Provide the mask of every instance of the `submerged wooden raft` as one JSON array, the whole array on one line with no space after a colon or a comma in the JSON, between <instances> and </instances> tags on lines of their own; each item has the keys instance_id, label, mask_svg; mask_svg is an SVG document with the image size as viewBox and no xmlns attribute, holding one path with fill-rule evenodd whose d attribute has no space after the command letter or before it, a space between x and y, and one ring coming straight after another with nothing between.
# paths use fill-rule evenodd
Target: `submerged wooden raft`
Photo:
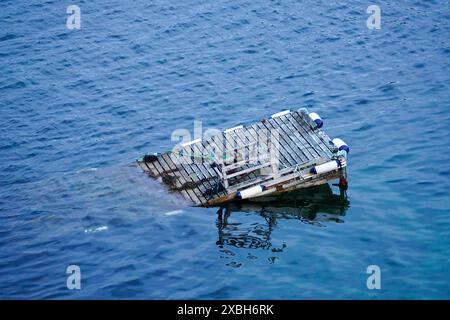
<instances>
[{"instance_id":1,"label":"submerged wooden raft","mask_svg":"<svg viewBox=\"0 0 450 320\"><path fill-rule=\"evenodd\" d=\"M350 148L340 139L330 139L321 129L323 122L317 114L308 112L305 107L296 111L287 110L273 115L269 118L248 126L237 126L203 140L199 139L184 143L165 153L146 155L137 161L140 167L152 177L166 185L172 191L181 193L183 197L197 206L210 206L234 200L247 199L269 195L274 195L293 190L326 183L331 179L346 178L346 159Z\"/></svg>"}]
</instances>

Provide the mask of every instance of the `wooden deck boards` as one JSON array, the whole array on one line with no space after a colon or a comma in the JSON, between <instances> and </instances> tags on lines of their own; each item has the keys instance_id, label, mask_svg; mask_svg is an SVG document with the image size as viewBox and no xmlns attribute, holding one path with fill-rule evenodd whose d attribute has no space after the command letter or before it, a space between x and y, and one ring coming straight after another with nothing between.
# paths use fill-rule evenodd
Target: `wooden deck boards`
<instances>
[{"instance_id":1,"label":"wooden deck boards","mask_svg":"<svg viewBox=\"0 0 450 320\"><path fill-rule=\"evenodd\" d=\"M289 180L298 177L297 168L322 163L332 158L336 152L336 148L303 110L299 110L272 118L263 120L248 126L242 127L213 136L201 141L197 141L173 151L157 155L155 161L138 161L141 168L151 176L169 187L171 191L179 192L195 205L205 205L232 197L235 192L249 186L265 182L268 186L277 185L279 180L284 186L295 186L297 180ZM270 168L276 172L268 176L262 174L264 168ZM275 168L272 160L274 155L278 155L278 166ZM271 139L275 133L278 140ZM225 183L222 177L228 177Z\"/></svg>"}]
</instances>

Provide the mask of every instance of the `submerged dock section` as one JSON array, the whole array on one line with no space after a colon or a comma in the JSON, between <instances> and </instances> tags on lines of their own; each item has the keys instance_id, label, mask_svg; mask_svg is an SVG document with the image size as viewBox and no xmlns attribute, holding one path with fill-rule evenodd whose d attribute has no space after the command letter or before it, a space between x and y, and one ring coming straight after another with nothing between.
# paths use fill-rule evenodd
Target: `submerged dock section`
<instances>
[{"instance_id":1,"label":"submerged dock section","mask_svg":"<svg viewBox=\"0 0 450 320\"><path fill-rule=\"evenodd\" d=\"M140 167L151 176L167 186L171 191L180 193L195 206L209 206L235 200L249 199L269 195L274 195L293 190L326 183L332 179L340 178L341 183L346 183L346 163L349 147L343 140L337 138L332 140L322 131L323 121L316 113L309 113L305 107L295 111L286 110L248 126L237 126L202 140L198 139L184 143L167 152L146 155L137 161Z\"/></svg>"}]
</instances>

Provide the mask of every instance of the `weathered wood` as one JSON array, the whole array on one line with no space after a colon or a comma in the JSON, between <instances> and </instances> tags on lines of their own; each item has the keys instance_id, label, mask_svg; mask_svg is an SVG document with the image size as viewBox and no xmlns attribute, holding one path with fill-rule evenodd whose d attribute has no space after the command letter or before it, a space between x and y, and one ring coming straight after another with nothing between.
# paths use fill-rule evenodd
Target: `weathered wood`
<instances>
[{"instance_id":1,"label":"weathered wood","mask_svg":"<svg viewBox=\"0 0 450 320\"><path fill-rule=\"evenodd\" d=\"M324 146L322 142L314 138L314 135L310 125L306 124L306 123L300 116L298 112L297 113L293 113L292 117L293 121L292 122L297 131L303 138L307 142L310 147L318 156L322 156L329 153L328 149Z\"/></svg>"},{"instance_id":2,"label":"weathered wood","mask_svg":"<svg viewBox=\"0 0 450 320\"><path fill-rule=\"evenodd\" d=\"M280 189L272 188L261 193L258 197L263 197L268 195L272 195L274 196L297 189L308 188L317 185L323 184L329 181L329 180L336 179L342 176L342 171L335 171L315 179L310 180L300 184L293 183L285 188ZM220 197L209 201L208 204L210 206L214 206L222 204L231 201L235 200L236 194L232 193L224 197Z\"/></svg>"},{"instance_id":3,"label":"weathered wood","mask_svg":"<svg viewBox=\"0 0 450 320\"><path fill-rule=\"evenodd\" d=\"M183 179L184 180L183 187L190 195L193 199L197 205L203 204L206 200L202 197L200 192L196 188L192 188L191 185L193 182L195 185L195 180L191 177L189 167L180 156L175 153L170 153L170 159L175 167L179 169L179 172ZM164 158L168 161L168 157Z\"/></svg>"},{"instance_id":4,"label":"weathered wood","mask_svg":"<svg viewBox=\"0 0 450 320\"><path fill-rule=\"evenodd\" d=\"M210 181L211 176L210 176L208 171L204 168L203 162L204 162L203 146L196 143L191 145L190 145L188 149L192 152L194 156L193 163L194 164L197 171L197 172L203 181L204 180L205 189L212 187L212 185Z\"/></svg>"},{"instance_id":5,"label":"weathered wood","mask_svg":"<svg viewBox=\"0 0 450 320\"><path fill-rule=\"evenodd\" d=\"M336 148L329 143L323 136L319 135L320 131L318 129L314 131L317 134L311 134L311 130L309 130L310 135L317 143L320 147L321 147L325 146L331 153L335 152ZM314 124L315 127L316 125L306 113L300 111L295 114L305 123L311 128ZM318 142L321 141L322 143ZM305 128L305 126L302 127Z\"/></svg>"},{"instance_id":6,"label":"weathered wood","mask_svg":"<svg viewBox=\"0 0 450 320\"><path fill-rule=\"evenodd\" d=\"M231 174L227 177L230 178L241 175L252 172L254 172L254 171L270 165L270 163L266 163L258 165L257 165Z\"/></svg>"},{"instance_id":7,"label":"weathered wood","mask_svg":"<svg viewBox=\"0 0 450 320\"><path fill-rule=\"evenodd\" d=\"M174 183L175 188L171 188L171 190L180 192L184 197L184 198L192 201L195 203L199 202L198 201L195 196L196 195L191 195L192 191L183 189L184 180L182 176L180 175L179 170L179 169L167 162L172 160L166 158L170 157L166 154L162 154L160 158L160 162L162 163L163 162L168 166L172 173L170 176L174 177L176 181Z\"/></svg>"},{"instance_id":8,"label":"weathered wood","mask_svg":"<svg viewBox=\"0 0 450 320\"><path fill-rule=\"evenodd\" d=\"M200 173L197 165L193 162L189 156L192 154L191 145L188 145L179 149L183 153L176 158L184 169L187 174L187 184L186 188L189 188L193 190L202 204L207 202L207 198L203 195L207 188L203 184L203 178Z\"/></svg>"},{"instance_id":9,"label":"weathered wood","mask_svg":"<svg viewBox=\"0 0 450 320\"><path fill-rule=\"evenodd\" d=\"M236 128L238 129L225 133L226 138L227 136L227 140L229 139L236 143L236 145L233 144L233 149L235 145L236 150L241 150L239 149L245 148L246 143L241 139L240 134L242 134L242 129L240 128ZM241 178L243 181L257 178L257 177L255 173L250 171L249 174ZM245 169L250 168L249 164L242 165ZM245 158L245 150L243 150L243 155ZM232 177L236 177L239 175L235 175ZM228 178L233 178L229 176L228 176Z\"/></svg>"},{"instance_id":10,"label":"weathered wood","mask_svg":"<svg viewBox=\"0 0 450 320\"><path fill-rule=\"evenodd\" d=\"M291 115L289 114L285 115L271 119L282 131L281 137L283 138L286 145L287 145L287 149L291 150L294 160L295 164L299 164L308 161L308 158L302 150L303 144L299 145L297 141L295 141L293 137L293 133L286 125L281 119L287 117Z\"/></svg>"},{"instance_id":11,"label":"weathered wood","mask_svg":"<svg viewBox=\"0 0 450 320\"><path fill-rule=\"evenodd\" d=\"M198 139L185 144L173 151L156 156L145 156L147 161L139 160L138 165L152 177L168 186L170 190L178 192L195 205L214 205L235 199L237 192L260 184L264 186L264 191L254 196L274 195L298 188L324 183L332 178L345 175L345 162L343 156L331 142L329 138L304 111L284 112L278 116L263 120L248 126L238 126L203 140ZM314 174L310 173L312 167L338 158L342 160L342 167L324 174Z\"/></svg>"},{"instance_id":12,"label":"weathered wood","mask_svg":"<svg viewBox=\"0 0 450 320\"><path fill-rule=\"evenodd\" d=\"M210 137L207 141L208 147L214 150L215 159L213 163L215 165L213 169L217 174L221 180L223 185L227 189L228 187L228 181L226 178L226 173L222 173L221 169L226 163L224 157L226 157L226 153L224 149L224 134L220 134L215 136Z\"/></svg>"},{"instance_id":13,"label":"weathered wood","mask_svg":"<svg viewBox=\"0 0 450 320\"><path fill-rule=\"evenodd\" d=\"M153 178L157 179L159 175L159 174L155 167L153 163L149 162L142 161L147 168L149 173Z\"/></svg>"},{"instance_id":14,"label":"weathered wood","mask_svg":"<svg viewBox=\"0 0 450 320\"><path fill-rule=\"evenodd\" d=\"M296 161L294 157L291 154L292 151L288 151L289 145L286 141L286 138L282 134L278 134L278 142L279 146L278 150L279 154L283 155L286 160L286 164L288 167L294 165L295 165ZM270 136L271 138L274 131L275 133L275 129L278 133L280 133L280 131L279 127L275 127L268 119L264 119L261 124L270 132Z\"/></svg>"},{"instance_id":15,"label":"weathered wood","mask_svg":"<svg viewBox=\"0 0 450 320\"><path fill-rule=\"evenodd\" d=\"M257 163L257 161L261 161L266 162L270 161L270 156L268 153L267 155L259 157L250 158L233 164L225 167L224 166L223 171L228 171L233 170L242 166L246 164L253 163Z\"/></svg>"},{"instance_id":16,"label":"weathered wood","mask_svg":"<svg viewBox=\"0 0 450 320\"><path fill-rule=\"evenodd\" d=\"M308 143L298 131L298 130L295 126L297 124L292 114L290 114L285 117L281 117L280 121L283 121L286 125L292 137L301 149L302 153L303 153L308 161L313 159L317 156L319 156L315 151L314 153L314 148Z\"/></svg>"},{"instance_id":17,"label":"weathered wood","mask_svg":"<svg viewBox=\"0 0 450 320\"><path fill-rule=\"evenodd\" d=\"M162 162L163 161L167 164L170 169L175 170L179 173L176 176L179 181L181 185L180 188L182 188L188 181L185 176L185 172L184 168L179 165L177 166L174 162L172 158L172 157L176 158L175 157L173 153L165 153L161 155ZM191 200L196 204L198 205L202 203L193 190L189 189L183 189L188 195Z\"/></svg>"},{"instance_id":18,"label":"weathered wood","mask_svg":"<svg viewBox=\"0 0 450 320\"><path fill-rule=\"evenodd\" d=\"M279 158L279 163L278 167L289 167L289 161L286 157L281 150L280 146L278 146L274 145L267 135L266 136L265 132L270 132L268 128L263 124L264 120L263 121L255 124L251 125L252 130L249 130L250 133L255 133L255 138L264 143L270 142L267 146L267 152L270 152L270 150L277 153Z\"/></svg>"},{"instance_id":19,"label":"weathered wood","mask_svg":"<svg viewBox=\"0 0 450 320\"><path fill-rule=\"evenodd\" d=\"M213 159L207 158L203 163L204 169L208 172L210 176L214 176L215 177L214 182L214 188L218 190L216 194L212 194L211 197L220 196L226 195L226 191L221 188L222 183L220 178L217 174L217 171L212 167L213 163L215 163ZM211 145L212 139L208 139L207 141L202 141L202 144L203 150L205 154L209 154L210 152L214 152L215 154L215 148Z\"/></svg>"}]
</instances>

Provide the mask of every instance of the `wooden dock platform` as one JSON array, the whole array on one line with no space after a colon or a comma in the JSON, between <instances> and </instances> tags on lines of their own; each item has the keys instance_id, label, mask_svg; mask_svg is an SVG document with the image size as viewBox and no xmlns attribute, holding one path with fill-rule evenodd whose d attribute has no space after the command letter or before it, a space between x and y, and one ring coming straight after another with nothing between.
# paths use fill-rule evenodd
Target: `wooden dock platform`
<instances>
[{"instance_id":1,"label":"wooden dock platform","mask_svg":"<svg viewBox=\"0 0 450 320\"><path fill-rule=\"evenodd\" d=\"M137 161L140 167L151 176L167 186L171 191L180 193L195 206L211 206L230 201L278 194L297 189L326 183L331 179L346 178L346 159L350 148L340 139L331 140L321 129L323 122L317 114L308 112L305 107L296 111L286 110L248 126L238 126L203 140L199 139L185 143L168 152L146 155Z\"/></svg>"}]
</instances>

